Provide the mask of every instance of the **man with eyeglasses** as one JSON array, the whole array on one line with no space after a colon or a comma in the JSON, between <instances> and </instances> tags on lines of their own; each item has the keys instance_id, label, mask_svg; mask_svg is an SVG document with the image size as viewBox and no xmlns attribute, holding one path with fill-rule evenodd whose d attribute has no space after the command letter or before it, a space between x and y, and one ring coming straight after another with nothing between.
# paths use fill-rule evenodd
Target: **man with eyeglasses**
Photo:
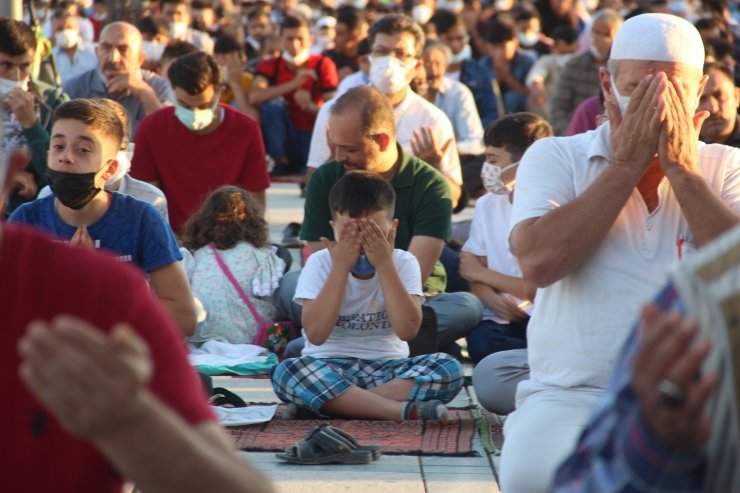
<instances>
[{"instance_id":1,"label":"man with eyeglasses","mask_svg":"<svg viewBox=\"0 0 740 493\"><path fill-rule=\"evenodd\" d=\"M185 223L212 191L223 185L237 185L247 190L264 211L265 204L265 190L271 185L265 164L265 149L259 123L228 105L219 104L223 75L220 67L213 57L202 52L195 52L178 58L167 71L176 97L175 106L163 108L143 120L135 139L135 152L132 162L132 176L162 189L167 196L170 224L176 233L181 232Z\"/></svg>"},{"instance_id":2,"label":"man with eyeglasses","mask_svg":"<svg viewBox=\"0 0 740 493\"><path fill-rule=\"evenodd\" d=\"M152 113L173 100L169 85L165 79L151 72L141 68L146 58L142 48L142 35L135 26L124 22L114 22L105 27L101 33L96 52L98 59L98 67L66 81L63 86L66 93L72 98L110 98L121 104L128 112L132 126L131 134L135 135L138 125L145 116Z\"/></svg>"},{"instance_id":3,"label":"man with eyeglasses","mask_svg":"<svg viewBox=\"0 0 740 493\"><path fill-rule=\"evenodd\" d=\"M453 128L448 117L439 109L412 91L409 85L422 63L421 58L424 42L424 34L420 27L407 16L391 15L382 18L371 26L369 33L370 48L370 84L386 96L393 107L398 135L397 140L401 146L440 171L448 180L452 194L453 206L457 204L461 194L462 176ZM308 163L307 178L313 170L331 158L332 152L326 133L332 101L327 102L318 113L312 137Z\"/></svg>"}]
</instances>

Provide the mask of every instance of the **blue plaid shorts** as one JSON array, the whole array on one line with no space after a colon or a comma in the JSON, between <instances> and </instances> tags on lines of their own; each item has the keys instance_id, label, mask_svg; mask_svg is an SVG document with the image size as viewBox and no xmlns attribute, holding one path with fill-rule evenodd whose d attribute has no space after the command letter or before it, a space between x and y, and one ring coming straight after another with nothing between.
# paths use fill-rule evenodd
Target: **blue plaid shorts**
<instances>
[{"instance_id":1,"label":"blue plaid shorts","mask_svg":"<svg viewBox=\"0 0 740 493\"><path fill-rule=\"evenodd\" d=\"M448 402L458 394L464 382L464 373L462 365L454 358L444 353L435 353L407 358L375 361L352 358L316 358L309 355L285 360L272 370L271 381L275 392L282 401L294 403L299 406L318 412L326 402L339 396L354 386L365 389L376 387L394 379L415 379L415 384L407 399L425 401L436 399Z\"/></svg>"}]
</instances>

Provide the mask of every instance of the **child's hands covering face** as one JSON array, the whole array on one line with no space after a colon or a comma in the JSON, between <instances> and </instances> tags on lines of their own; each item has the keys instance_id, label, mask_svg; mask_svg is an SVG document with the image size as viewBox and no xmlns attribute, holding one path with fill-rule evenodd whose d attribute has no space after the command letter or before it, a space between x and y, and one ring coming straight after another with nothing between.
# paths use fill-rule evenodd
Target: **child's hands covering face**
<instances>
[{"instance_id":1,"label":"child's hands covering face","mask_svg":"<svg viewBox=\"0 0 740 493\"><path fill-rule=\"evenodd\" d=\"M332 242L323 236L321 240L324 245L330 252L332 262L335 267L347 272L351 271L357 262L362 244L362 234L356 220L347 220L337 224L338 228L335 232L336 241Z\"/></svg>"},{"instance_id":2,"label":"child's hands covering face","mask_svg":"<svg viewBox=\"0 0 740 493\"><path fill-rule=\"evenodd\" d=\"M371 219L360 219L359 224L363 239L362 245L370 263L378 269L386 266L392 263L392 254L394 246L395 236L395 228L391 228L387 236L377 223Z\"/></svg>"}]
</instances>

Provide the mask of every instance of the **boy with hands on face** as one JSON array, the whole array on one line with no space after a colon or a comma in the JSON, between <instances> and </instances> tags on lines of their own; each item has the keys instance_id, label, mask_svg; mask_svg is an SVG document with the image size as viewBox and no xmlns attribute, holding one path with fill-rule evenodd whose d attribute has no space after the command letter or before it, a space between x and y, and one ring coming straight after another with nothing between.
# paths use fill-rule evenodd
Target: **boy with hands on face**
<instances>
[{"instance_id":1,"label":"boy with hands on face","mask_svg":"<svg viewBox=\"0 0 740 493\"><path fill-rule=\"evenodd\" d=\"M408 341L416 335L420 326L423 295L419 263L411 253L393 248L398 221L392 218L395 202L395 193L392 186L378 174L366 171L352 171L343 176L332 189L329 196L336 242L320 238L326 248L313 254L302 271L295 294L295 301L303 305L303 331L307 341L300 358L287 359L276 368L272 377L273 388L280 399L290 404L288 412L297 413L300 408L327 415L372 419L397 420L406 419L447 420L447 409L444 404L456 395L464 382L461 364L450 356L440 353L409 358Z\"/></svg>"}]
</instances>

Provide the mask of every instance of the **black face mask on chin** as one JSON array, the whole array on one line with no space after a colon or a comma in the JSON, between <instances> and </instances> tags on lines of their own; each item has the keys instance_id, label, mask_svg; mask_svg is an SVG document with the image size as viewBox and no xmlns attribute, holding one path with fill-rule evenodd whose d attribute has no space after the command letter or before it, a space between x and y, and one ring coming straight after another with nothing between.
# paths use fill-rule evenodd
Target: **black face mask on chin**
<instances>
[{"instance_id":1,"label":"black face mask on chin","mask_svg":"<svg viewBox=\"0 0 740 493\"><path fill-rule=\"evenodd\" d=\"M98 172L84 173L78 173L60 172L48 169L45 176L55 197L65 206L75 210L79 210L89 203L102 189L95 186L95 177Z\"/></svg>"}]
</instances>

